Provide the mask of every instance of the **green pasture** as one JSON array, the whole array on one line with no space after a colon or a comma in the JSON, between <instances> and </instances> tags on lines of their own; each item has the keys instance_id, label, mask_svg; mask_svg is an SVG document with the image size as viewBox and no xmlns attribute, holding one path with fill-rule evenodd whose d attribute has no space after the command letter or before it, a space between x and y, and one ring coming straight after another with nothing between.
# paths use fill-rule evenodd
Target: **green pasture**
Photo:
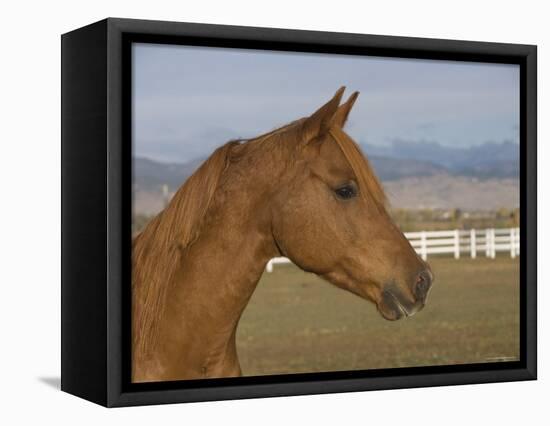
<instances>
[{"instance_id":1,"label":"green pasture","mask_svg":"<svg viewBox=\"0 0 550 426\"><path fill-rule=\"evenodd\" d=\"M305 273L292 265L275 265L273 273L264 273L239 325L237 340L239 357L244 375L254 375L365 369L503 361L519 359L519 261L500 253L496 259L455 259L448 257L433 257L429 260L435 275L435 281L426 308L414 316L394 322L385 321L377 312L373 304L335 287L311 274Z\"/></svg>"}]
</instances>

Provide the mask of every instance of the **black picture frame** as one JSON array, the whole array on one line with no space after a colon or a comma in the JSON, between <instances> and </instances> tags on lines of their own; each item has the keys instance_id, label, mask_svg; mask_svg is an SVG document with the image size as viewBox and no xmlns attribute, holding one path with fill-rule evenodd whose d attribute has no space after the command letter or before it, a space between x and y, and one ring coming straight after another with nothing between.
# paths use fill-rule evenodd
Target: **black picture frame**
<instances>
[{"instance_id":1,"label":"black picture frame","mask_svg":"<svg viewBox=\"0 0 550 426\"><path fill-rule=\"evenodd\" d=\"M198 401L449 385L537 379L537 316L537 201L536 197L537 155L537 46L525 45L259 28L109 18L63 35L62 40L62 367L61 390L108 407ZM145 42L308 52L317 52L518 64L520 68L520 184L521 227L520 290L520 361L513 362L300 374L156 383L130 383L130 297L131 203L130 46L132 42Z\"/></svg>"}]
</instances>

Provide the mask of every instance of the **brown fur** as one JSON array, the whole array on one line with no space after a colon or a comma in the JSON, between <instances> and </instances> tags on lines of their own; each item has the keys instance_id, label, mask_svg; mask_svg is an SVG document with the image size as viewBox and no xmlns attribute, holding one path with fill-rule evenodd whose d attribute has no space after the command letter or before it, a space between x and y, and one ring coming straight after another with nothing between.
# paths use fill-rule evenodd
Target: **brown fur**
<instances>
[{"instance_id":1,"label":"brown fur","mask_svg":"<svg viewBox=\"0 0 550 426\"><path fill-rule=\"evenodd\" d=\"M219 178L227 166L229 150L239 142L229 142L215 151L209 158L186 182L176 193L168 207L151 221L143 232L136 237L133 246L133 260L134 264L132 277L134 297L133 314L136 329L140 332L133 334L133 344L137 351L143 352L156 343L156 327L164 305L168 287L172 280L172 276L181 256L199 235L202 222L218 184Z\"/></svg>"},{"instance_id":2,"label":"brown fur","mask_svg":"<svg viewBox=\"0 0 550 426\"><path fill-rule=\"evenodd\" d=\"M342 87L331 100L312 115L251 140L229 143L218 149L183 185L166 208L135 238L133 246L132 301L132 380L141 382L241 375L234 336L239 320L269 258L284 254L304 270L313 272L339 286L375 303L382 315L388 319L397 319L421 309L426 298L416 296L415 287L419 274L428 269L387 214L383 189L357 145L342 129L357 97L357 92L341 105ZM350 200L339 200L332 191L346 182L356 182L360 196Z\"/></svg>"}]
</instances>

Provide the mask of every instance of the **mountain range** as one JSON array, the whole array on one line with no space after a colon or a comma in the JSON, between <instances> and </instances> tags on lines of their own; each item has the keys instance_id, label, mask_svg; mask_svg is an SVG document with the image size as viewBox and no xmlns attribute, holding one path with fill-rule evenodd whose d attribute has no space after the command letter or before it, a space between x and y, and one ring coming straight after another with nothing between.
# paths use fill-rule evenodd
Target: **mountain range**
<instances>
[{"instance_id":1,"label":"mountain range","mask_svg":"<svg viewBox=\"0 0 550 426\"><path fill-rule=\"evenodd\" d=\"M376 169L376 157L389 158L393 160L404 160L408 162L420 162L444 169L445 172L451 175L481 178L519 178L519 145L511 141L497 142L489 142L479 145L463 148L445 146L436 142L396 140L388 146L370 145L365 143L361 144L363 151L369 155ZM387 167L381 167L377 170L382 180L387 179L391 180L393 176ZM411 170L401 171L399 177L408 176L421 176L421 173ZM390 167L403 165L392 163Z\"/></svg>"},{"instance_id":2,"label":"mountain range","mask_svg":"<svg viewBox=\"0 0 550 426\"><path fill-rule=\"evenodd\" d=\"M519 146L513 142L489 143L465 148L448 147L434 142L426 142L396 141L388 146L381 146L362 143L361 148L367 155L378 177L384 182L389 182L407 178L418 178L436 176L463 177L483 180L492 179L519 179ZM136 189L150 191L159 190L165 183L171 191L175 191L202 163L207 158L199 158L183 163L165 163L137 156L134 160L134 184Z\"/></svg>"}]
</instances>

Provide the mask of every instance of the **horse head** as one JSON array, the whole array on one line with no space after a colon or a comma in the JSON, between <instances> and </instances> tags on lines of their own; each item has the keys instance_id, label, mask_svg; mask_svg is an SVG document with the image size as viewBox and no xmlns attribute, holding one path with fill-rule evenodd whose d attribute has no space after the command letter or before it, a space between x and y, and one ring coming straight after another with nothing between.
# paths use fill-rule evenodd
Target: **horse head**
<instances>
[{"instance_id":1,"label":"horse head","mask_svg":"<svg viewBox=\"0 0 550 426\"><path fill-rule=\"evenodd\" d=\"M333 284L373 302L382 316L390 321L414 314L424 307L433 278L430 268L416 253L407 239L393 221L387 210L385 194L367 159L353 140L343 129L358 94L352 94L348 101L340 105L344 88L340 88L334 97L310 116L301 120L290 129L296 139L292 165L287 167L286 177L280 180L270 202L273 238L282 255L286 256L302 269L319 275Z\"/></svg>"}]
</instances>

